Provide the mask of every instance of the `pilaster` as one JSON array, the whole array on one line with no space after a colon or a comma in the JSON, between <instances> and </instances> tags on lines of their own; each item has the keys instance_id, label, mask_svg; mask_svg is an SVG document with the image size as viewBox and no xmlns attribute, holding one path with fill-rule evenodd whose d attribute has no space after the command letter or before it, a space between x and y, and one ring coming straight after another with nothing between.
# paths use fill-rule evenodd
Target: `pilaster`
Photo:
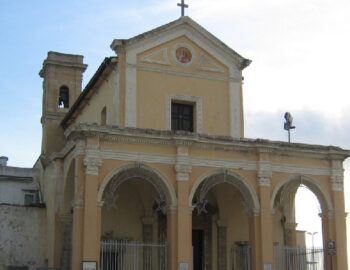
<instances>
[{"instance_id":1,"label":"pilaster","mask_svg":"<svg viewBox=\"0 0 350 270\"><path fill-rule=\"evenodd\" d=\"M92 139L87 141L86 153L84 158L85 172L85 183L84 206L84 222L83 245L83 261L99 261L99 257L100 235L101 211L99 202L97 201L98 183L98 170L100 165L101 167L102 162L99 156L99 141L96 139Z\"/></svg>"},{"instance_id":2,"label":"pilaster","mask_svg":"<svg viewBox=\"0 0 350 270\"><path fill-rule=\"evenodd\" d=\"M75 172L75 195L73 203L72 201L73 213L73 217L72 240L72 270L81 270L81 263L83 259L83 233L84 227L83 229L84 219L84 182L85 178L83 160L83 156L77 156L75 160L76 161Z\"/></svg>"},{"instance_id":3,"label":"pilaster","mask_svg":"<svg viewBox=\"0 0 350 270\"><path fill-rule=\"evenodd\" d=\"M217 253L218 270L226 270L227 268L227 221L225 220L218 220L217 223L217 249L218 255Z\"/></svg>"},{"instance_id":4,"label":"pilaster","mask_svg":"<svg viewBox=\"0 0 350 270\"><path fill-rule=\"evenodd\" d=\"M338 160L332 160L332 174L331 178L332 194L334 209L334 224L335 238L332 240L335 240L337 253L334 259L334 269L340 270L341 269L348 269L347 253L347 249L346 224L346 218L344 198L343 183L343 170L342 161Z\"/></svg>"},{"instance_id":5,"label":"pilaster","mask_svg":"<svg viewBox=\"0 0 350 270\"><path fill-rule=\"evenodd\" d=\"M175 166L177 184L178 200L178 204L177 229L178 235L177 242L182 244L178 246L177 254L178 258L178 269L185 270L192 270L192 209L190 209L188 200L189 196L189 183L191 168L188 161L188 147L179 146L177 150L177 163Z\"/></svg>"},{"instance_id":6,"label":"pilaster","mask_svg":"<svg viewBox=\"0 0 350 270\"><path fill-rule=\"evenodd\" d=\"M273 254L273 226L272 215L270 207L271 189L270 185L272 176L271 165L269 158L269 154L264 152L260 152L259 157L257 178L258 186L258 192L260 200L260 208L261 206L260 215L259 225L260 243L260 250L261 254L260 256L262 265L257 265L257 269L263 269L264 264L273 264L274 259ZM258 253L255 255L259 257Z\"/></svg>"}]
</instances>

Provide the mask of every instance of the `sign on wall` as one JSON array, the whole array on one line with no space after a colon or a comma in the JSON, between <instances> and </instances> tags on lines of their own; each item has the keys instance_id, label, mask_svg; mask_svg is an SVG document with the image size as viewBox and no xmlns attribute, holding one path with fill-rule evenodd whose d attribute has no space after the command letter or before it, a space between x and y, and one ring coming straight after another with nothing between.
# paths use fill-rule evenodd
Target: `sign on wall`
<instances>
[{"instance_id":1,"label":"sign on wall","mask_svg":"<svg viewBox=\"0 0 350 270\"><path fill-rule=\"evenodd\" d=\"M82 270L98 270L97 267L97 261L83 261L82 264Z\"/></svg>"},{"instance_id":2,"label":"sign on wall","mask_svg":"<svg viewBox=\"0 0 350 270\"><path fill-rule=\"evenodd\" d=\"M264 270L272 270L272 264L270 263L264 263Z\"/></svg>"},{"instance_id":3,"label":"sign on wall","mask_svg":"<svg viewBox=\"0 0 350 270\"><path fill-rule=\"evenodd\" d=\"M179 262L179 265L178 270L188 270L188 263L186 262Z\"/></svg>"}]
</instances>

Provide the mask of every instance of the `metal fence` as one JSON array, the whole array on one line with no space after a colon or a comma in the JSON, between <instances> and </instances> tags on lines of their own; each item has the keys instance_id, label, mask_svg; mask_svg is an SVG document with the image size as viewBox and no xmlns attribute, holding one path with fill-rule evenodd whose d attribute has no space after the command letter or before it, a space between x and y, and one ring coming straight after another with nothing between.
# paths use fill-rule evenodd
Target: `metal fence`
<instances>
[{"instance_id":1,"label":"metal fence","mask_svg":"<svg viewBox=\"0 0 350 270\"><path fill-rule=\"evenodd\" d=\"M125 241L121 240L122 241L101 241L101 254L100 261L101 265L100 269L103 270L167 270L167 244L165 243L160 244L146 243L141 243Z\"/></svg>"},{"instance_id":2,"label":"metal fence","mask_svg":"<svg viewBox=\"0 0 350 270\"><path fill-rule=\"evenodd\" d=\"M230 261L231 265L229 269L234 270L251 270L251 247L249 246L245 246L243 247L236 247L231 249L231 256Z\"/></svg>"},{"instance_id":3,"label":"metal fence","mask_svg":"<svg viewBox=\"0 0 350 270\"><path fill-rule=\"evenodd\" d=\"M274 246L274 265L275 269L282 270L324 270L324 252L323 248L312 248L294 247Z\"/></svg>"}]
</instances>

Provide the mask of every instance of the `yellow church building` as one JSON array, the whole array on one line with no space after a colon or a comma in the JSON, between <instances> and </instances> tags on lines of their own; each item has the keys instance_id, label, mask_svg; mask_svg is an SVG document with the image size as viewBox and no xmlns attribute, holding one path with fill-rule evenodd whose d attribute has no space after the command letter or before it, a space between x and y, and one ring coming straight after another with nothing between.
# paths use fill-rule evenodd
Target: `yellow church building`
<instances>
[{"instance_id":1,"label":"yellow church building","mask_svg":"<svg viewBox=\"0 0 350 270\"><path fill-rule=\"evenodd\" d=\"M40 186L47 213L47 251L48 266L76 270L269 270L310 269L310 255L298 251L294 203L294 197L299 185L307 186L316 196L321 206L322 229L324 248L320 262L326 270L348 270L343 180L343 161L350 155L350 151L335 147L244 138L243 81L242 71L252 62L230 48L190 18L184 15L176 20L130 39L114 39L111 46L117 56L106 57L82 92L82 75L87 66L83 62L83 56L49 52L39 75L43 78L42 153L34 167L40 170Z\"/></svg>"}]
</instances>

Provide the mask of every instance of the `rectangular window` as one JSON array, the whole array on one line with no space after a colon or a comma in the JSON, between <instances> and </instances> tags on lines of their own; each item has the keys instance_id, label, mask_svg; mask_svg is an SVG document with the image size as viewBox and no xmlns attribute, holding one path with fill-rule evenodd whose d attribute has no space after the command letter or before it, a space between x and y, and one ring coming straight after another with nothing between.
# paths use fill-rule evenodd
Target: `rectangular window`
<instances>
[{"instance_id":1,"label":"rectangular window","mask_svg":"<svg viewBox=\"0 0 350 270\"><path fill-rule=\"evenodd\" d=\"M36 195L37 191L27 190L25 190L24 193L24 204L25 206L29 206L33 205L37 202L36 199Z\"/></svg>"},{"instance_id":2,"label":"rectangular window","mask_svg":"<svg viewBox=\"0 0 350 270\"><path fill-rule=\"evenodd\" d=\"M171 107L171 128L173 131L180 130L192 132L194 131L193 124L193 105L191 104L184 104L172 102Z\"/></svg>"}]
</instances>

